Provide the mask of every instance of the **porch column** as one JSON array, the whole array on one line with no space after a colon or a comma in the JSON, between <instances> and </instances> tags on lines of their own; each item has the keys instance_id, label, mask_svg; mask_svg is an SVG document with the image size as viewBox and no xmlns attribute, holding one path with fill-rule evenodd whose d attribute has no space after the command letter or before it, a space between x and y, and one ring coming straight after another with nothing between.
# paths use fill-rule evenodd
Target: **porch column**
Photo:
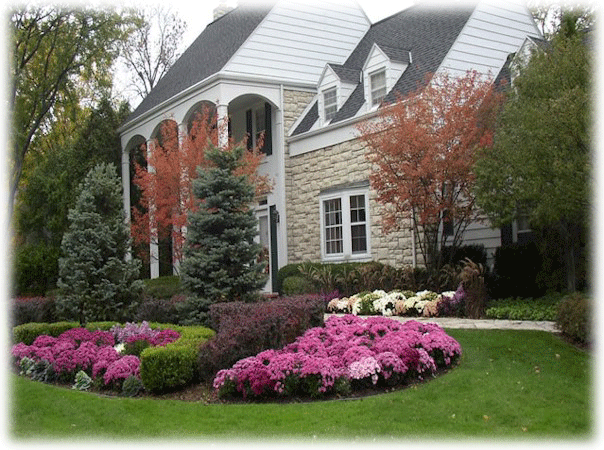
<instances>
[{"instance_id":1,"label":"porch column","mask_svg":"<svg viewBox=\"0 0 604 450\"><path fill-rule=\"evenodd\" d=\"M150 259L150 279L159 278L159 253L158 230L155 218L155 208L156 206L152 201L149 205L149 213L150 245L149 251ZM151 138L147 143L147 161L151 160L152 154L155 148L155 141ZM148 163L147 169L149 173L155 173L155 168Z\"/></svg>"},{"instance_id":2,"label":"porch column","mask_svg":"<svg viewBox=\"0 0 604 450\"><path fill-rule=\"evenodd\" d=\"M176 242L176 239L172 238L172 247L173 275L180 275L180 265L182 258L182 254L184 243L184 239L186 235L186 225L182 225L179 230L173 230L181 236L180 242ZM187 214L186 207L186 199L189 194L188 189L188 177L187 168L183 159L181 157L180 162L180 182L179 203L180 201L179 210L182 214ZM179 145L179 151L181 155L184 150L185 143L188 133L188 124L184 122L179 125L178 133Z\"/></svg>"},{"instance_id":3,"label":"porch column","mask_svg":"<svg viewBox=\"0 0 604 450\"><path fill-rule=\"evenodd\" d=\"M225 149L228 145L228 105L222 104L217 104L216 111L217 109L217 118L218 140L218 147Z\"/></svg>"},{"instance_id":4,"label":"porch column","mask_svg":"<svg viewBox=\"0 0 604 450\"><path fill-rule=\"evenodd\" d=\"M123 205L125 216L125 223L129 228L131 224L131 214L130 191L130 163L129 152L126 150L122 150L122 165L121 169L122 175L123 197ZM131 247L129 247L126 254L126 261L130 261L132 258L132 251Z\"/></svg>"}]
</instances>

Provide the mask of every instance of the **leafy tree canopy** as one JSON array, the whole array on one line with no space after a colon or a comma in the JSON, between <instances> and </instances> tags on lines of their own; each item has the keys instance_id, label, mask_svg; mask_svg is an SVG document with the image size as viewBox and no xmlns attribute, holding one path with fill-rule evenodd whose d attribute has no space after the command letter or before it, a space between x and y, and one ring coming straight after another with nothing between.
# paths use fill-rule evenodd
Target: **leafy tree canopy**
<instances>
[{"instance_id":1,"label":"leafy tree canopy","mask_svg":"<svg viewBox=\"0 0 604 450\"><path fill-rule=\"evenodd\" d=\"M9 214L13 213L13 203L20 180L26 155L32 143L50 130L63 104L82 101L83 93L108 92L111 86L111 67L118 53L118 42L124 39L131 30L132 19L128 13L119 14L113 10L83 7L75 9L55 6L21 6L13 10L10 17L10 33L11 53L10 76L11 83L9 105L12 120L11 131Z\"/></svg>"},{"instance_id":2,"label":"leafy tree canopy","mask_svg":"<svg viewBox=\"0 0 604 450\"><path fill-rule=\"evenodd\" d=\"M527 214L533 226L551 225L562 221L581 222L586 220L589 208L591 164L590 160L591 126L593 116L590 43L590 35L577 27L578 17L569 14L563 17L559 31L549 43L535 50L525 65L520 67L519 75L513 80L498 127L493 148L485 149L475 168L477 179L476 194L478 203L496 226L508 223L522 214Z\"/></svg>"}]
</instances>

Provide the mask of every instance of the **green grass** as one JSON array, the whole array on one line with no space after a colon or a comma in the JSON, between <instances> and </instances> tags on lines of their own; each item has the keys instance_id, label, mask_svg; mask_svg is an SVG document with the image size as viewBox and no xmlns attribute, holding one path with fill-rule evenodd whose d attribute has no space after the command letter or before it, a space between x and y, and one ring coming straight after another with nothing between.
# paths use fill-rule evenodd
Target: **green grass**
<instances>
[{"instance_id":1,"label":"green grass","mask_svg":"<svg viewBox=\"0 0 604 450\"><path fill-rule=\"evenodd\" d=\"M504 440L537 438L588 439L593 435L592 418L591 357L550 334L538 331L448 330L461 344L464 351L460 366L429 382L399 391L359 399L281 404L205 404L143 398L109 398L47 385L12 376L10 433L16 439L155 439L159 438L195 440L256 439L334 440L373 439L383 440L480 438Z\"/></svg>"}]
</instances>

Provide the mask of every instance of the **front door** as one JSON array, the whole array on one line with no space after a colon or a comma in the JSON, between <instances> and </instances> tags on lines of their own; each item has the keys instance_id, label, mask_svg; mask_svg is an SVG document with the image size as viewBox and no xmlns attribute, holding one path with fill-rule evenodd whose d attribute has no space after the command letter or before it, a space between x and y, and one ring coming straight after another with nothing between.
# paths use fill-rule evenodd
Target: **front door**
<instances>
[{"instance_id":1,"label":"front door","mask_svg":"<svg viewBox=\"0 0 604 450\"><path fill-rule=\"evenodd\" d=\"M263 248L262 257L266 260L268 265L266 270L269 276L267 283L263 291L271 293L275 285L277 272L278 272L277 227L278 218L275 206L270 206L270 208L257 211L257 216L259 224L259 241Z\"/></svg>"}]
</instances>

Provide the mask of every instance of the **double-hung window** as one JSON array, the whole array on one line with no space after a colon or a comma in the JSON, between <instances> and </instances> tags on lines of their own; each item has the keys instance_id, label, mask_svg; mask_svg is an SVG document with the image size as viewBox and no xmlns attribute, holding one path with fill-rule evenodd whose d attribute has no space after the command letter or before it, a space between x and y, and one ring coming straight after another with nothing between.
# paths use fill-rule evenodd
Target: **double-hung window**
<instances>
[{"instance_id":1,"label":"double-hung window","mask_svg":"<svg viewBox=\"0 0 604 450\"><path fill-rule=\"evenodd\" d=\"M334 88L328 89L323 92L324 112L325 122L330 121L335 115L337 111L337 92L335 86Z\"/></svg>"},{"instance_id":2,"label":"double-hung window","mask_svg":"<svg viewBox=\"0 0 604 450\"><path fill-rule=\"evenodd\" d=\"M324 260L344 260L365 259L370 257L368 200L367 191L363 189L344 191L326 194L321 196L321 222L322 256Z\"/></svg>"},{"instance_id":3,"label":"double-hung window","mask_svg":"<svg viewBox=\"0 0 604 450\"><path fill-rule=\"evenodd\" d=\"M385 70L381 70L370 75L371 101L372 106L379 105L387 94L386 75Z\"/></svg>"}]
</instances>

